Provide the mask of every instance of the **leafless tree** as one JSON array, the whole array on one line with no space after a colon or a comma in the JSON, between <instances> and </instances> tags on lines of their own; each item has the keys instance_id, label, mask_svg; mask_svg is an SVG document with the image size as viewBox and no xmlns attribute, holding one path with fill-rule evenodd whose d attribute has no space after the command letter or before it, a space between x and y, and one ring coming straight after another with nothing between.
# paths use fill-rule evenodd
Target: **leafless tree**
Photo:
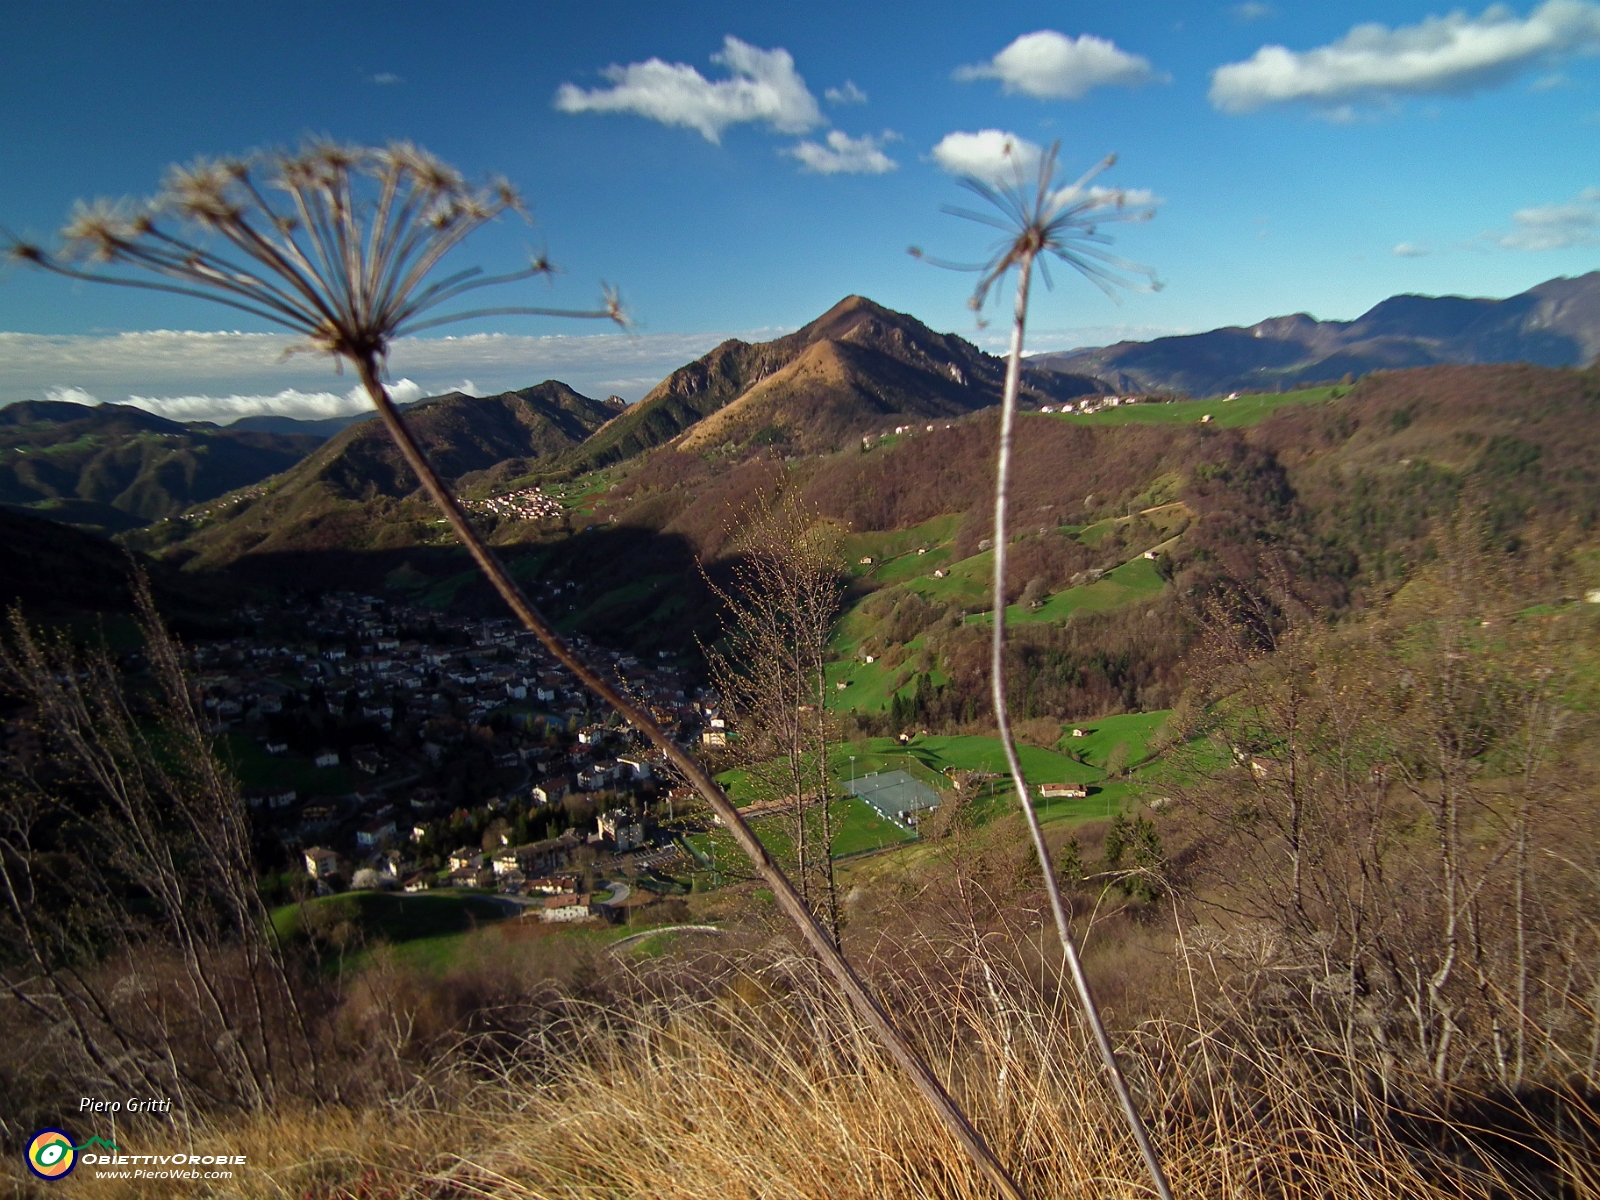
<instances>
[{"instance_id":1,"label":"leafless tree","mask_svg":"<svg viewBox=\"0 0 1600 1200\"><path fill-rule=\"evenodd\" d=\"M807 510L795 492L787 490L778 500L764 494L745 515L731 546L735 559L733 584L727 588L706 577L725 609L725 642L706 651L712 676L735 725L730 757L744 768L764 800L789 803L797 880L802 896L839 942L839 915L832 857L832 785L827 754L834 739L834 719L827 707L826 662L830 637L842 595L843 562L839 548L842 530Z\"/></svg>"},{"instance_id":2,"label":"leafless tree","mask_svg":"<svg viewBox=\"0 0 1600 1200\"><path fill-rule=\"evenodd\" d=\"M311 348L352 364L392 438L458 538L516 616L580 681L647 736L717 813L810 947L954 1137L1006 1197L1022 1194L1002 1164L854 970L704 766L675 742L650 714L579 658L529 600L475 528L408 428L382 384L382 367L394 338L455 321L496 314L539 313L622 321L614 292L601 309L580 313L509 305L434 313L481 287L528 279L550 270L542 258L517 272L489 277L474 267L439 276L444 260L475 228L523 206L514 189L502 181L471 188L455 170L407 143L374 150L319 142L298 153L204 162L173 170L156 202L135 208L113 204L82 205L66 229L61 253L13 240L10 257L69 278L177 293L214 301L299 333Z\"/></svg>"}]
</instances>

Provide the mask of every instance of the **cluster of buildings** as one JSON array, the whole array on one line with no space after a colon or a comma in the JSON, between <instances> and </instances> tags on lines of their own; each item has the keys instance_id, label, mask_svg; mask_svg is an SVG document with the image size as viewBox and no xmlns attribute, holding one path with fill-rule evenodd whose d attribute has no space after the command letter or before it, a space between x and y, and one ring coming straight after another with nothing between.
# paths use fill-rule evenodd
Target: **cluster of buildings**
<instances>
[{"instance_id":1,"label":"cluster of buildings","mask_svg":"<svg viewBox=\"0 0 1600 1200\"><path fill-rule=\"evenodd\" d=\"M1170 402L1171 397L1133 394L1135 395L1098 395L1086 397L1076 402L1068 402L1057 405L1042 405L1039 411L1043 413L1069 413L1090 414L1109 408L1135 404L1147 403Z\"/></svg>"},{"instance_id":2,"label":"cluster of buildings","mask_svg":"<svg viewBox=\"0 0 1600 1200\"><path fill-rule=\"evenodd\" d=\"M547 880L581 863L591 866L620 855L659 856L672 840L643 815L666 796L664 757L597 703L535 638L504 618L457 616L355 593L336 592L277 608L248 606L237 615L252 633L191 645L190 679L214 732L253 742L259 753L239 755L238 769L259 835L275 842L315 880L383 887L469 886L511 894L544 894ZM716 697L687 683L674 661L609 651L581 637L570 639L577 653L648 710L686 746L697 743L716 717ZM504 827L504 845L459 865L448 839ZM512 830L532 825L551 836L511 846Z\"/></svg>"},{"instance_id":3,"label":"cluster of buildings","mask_svg":"<svg viewBox=\"0 0 1600 1200\"><path fill-rule=\"evenodd\" d=\"M534 520L559 519L565 510L559 500L543 492L538 486L533 486L483 499L463 501L464 506L475 513L515 520Z\"/></svg>"}]
</instances>

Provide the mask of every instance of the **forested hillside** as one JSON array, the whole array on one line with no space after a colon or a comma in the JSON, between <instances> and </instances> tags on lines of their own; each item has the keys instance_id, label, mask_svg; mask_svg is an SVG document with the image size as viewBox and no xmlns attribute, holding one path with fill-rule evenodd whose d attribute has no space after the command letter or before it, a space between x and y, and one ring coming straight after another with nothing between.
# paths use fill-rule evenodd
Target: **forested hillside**
<instances>
[{"instance_id":1,"label":"forested hillside","mask_svg":"<svg viewBox=\"0 0 1600 1200\"><path fill-rule=\"evenodd\" d=\"M88 406L62 401L23 401L0 409L0 504L26 508L52 520L114 532L140 527L231 491L252 485L295 464L319 444L320 438L305 435L189 426L125 405Z\"/></svg>"}]
</instances>

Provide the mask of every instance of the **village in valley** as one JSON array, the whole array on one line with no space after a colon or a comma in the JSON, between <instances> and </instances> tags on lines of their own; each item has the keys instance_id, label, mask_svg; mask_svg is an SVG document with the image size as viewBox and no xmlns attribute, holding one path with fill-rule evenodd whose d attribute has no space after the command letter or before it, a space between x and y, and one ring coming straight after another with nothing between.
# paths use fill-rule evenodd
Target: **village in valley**
<instances>
[{"instance_id":1,"label":"village in valley","mask_svg":"<svg viewBox=\"0 0 1600 1200\"><path fill-rule=\"evenodd\" d=\"M350 592L334 592L277 607L247 606L236 615L251 634L193 644L190 664L204 710L242 782L259 856L312 883L314 891L462 889L499 896L534 916L557 921L612 915L597 888L613 876L664 867L682 856L667 822L674 800L663 755L591 703L570 672L506 619L448 615ZM601 649L579 635L572 644L689 746L717 716L716 698L702 689L686 687L676 664ZM620 905L630 889L620 884L604 900Z\"/></svg>"},{"instance_id":2,"label":"village in valley","mask_svg":"<svg viewBox=\"0 0 1600 1200\"><path fill-rule=\"evenodd\" d=\"M631 921L631 911L685 891L729 881L716 844L728 834L673 774L665 755L584 690L535 638L505 618L461 615L354 591L332 591L239 608L231 637L191 642L187 651L191 685L224 759L240 780L257 856L276 900L363 892L491 898L503 914L551 922ZM989 738L929 738L924 730L840 746L834 799L848 813L834 849L850 857L916 841L923 821L958 785L990 789L999 778L999 747ZM733 733L720 696L664 651L650 658L607 647L577 633L569 643L583 659L609 675L688 751L726 754ZM1040 784L1043 804L1083 802L1100 770L1031 748L1046 776L1073 775L1073 781ZM788 819L793 799L754 797L734 774L725 777L748 819ZM977 754L965 771L947 765ZM1064 742L1089 731L1073 727Z\"/></svg>"}]
</instances>

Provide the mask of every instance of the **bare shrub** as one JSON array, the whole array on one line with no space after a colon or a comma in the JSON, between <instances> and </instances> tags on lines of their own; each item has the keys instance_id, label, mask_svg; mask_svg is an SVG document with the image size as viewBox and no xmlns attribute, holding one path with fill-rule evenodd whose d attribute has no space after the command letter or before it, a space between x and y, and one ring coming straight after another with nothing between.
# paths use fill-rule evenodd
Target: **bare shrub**
<instances>
[{"instance_id":1,"label":"bare shrub","mask_svg":"<svg viewBox=\"0 0 1600 1200\"><path fill-rule=\"evenodd\" d=\"M1600 930L1584 917L1596 897L1592 766L1581 753L1593 719L1574 709L1573 646L1595 643L1596 631L1574 607L1536 605L1550 584L1483 552L1477 525L1462 520L1439 535L1446 552L1386 612L1335 630L1292 608L1286 628L1232 622L1217 634L1202 700L1190 710L1191 778L1206 780L1184 795L1216 846L1207 875L1213 964L1225 963L1240 1007L1320 1048L1353 1080L1375 1075L1385 1090L1423 1081L1447 1102L1452 1089L1477 1084L1516 1091L1536 1079L1577 1078L1596 1088Z\"/></svg>"},{"instance_id":2,"label":"bare shrub","mask_svg":"<svg viewBox=\"0 0 1600 1200\"><path fill-rule=\"evenodd\" d=\"M134 688L104 646L81 647L34 629L14 610L9 637L0 642L0 671L6 688L24 701L50 755L36 772L6 779L0 803L0 952L7 967L1 979L18 1012L50 1029L56 1084L93 1094L172 1096L186 1108L262 1108L314 1088L319 1071L298 988L255 884L247 819L235 783L213 750L212 732L182 673L180 651L156 614L147 580L140 574L134 587L148 672Z\"/></svg>"}]
</instances>

